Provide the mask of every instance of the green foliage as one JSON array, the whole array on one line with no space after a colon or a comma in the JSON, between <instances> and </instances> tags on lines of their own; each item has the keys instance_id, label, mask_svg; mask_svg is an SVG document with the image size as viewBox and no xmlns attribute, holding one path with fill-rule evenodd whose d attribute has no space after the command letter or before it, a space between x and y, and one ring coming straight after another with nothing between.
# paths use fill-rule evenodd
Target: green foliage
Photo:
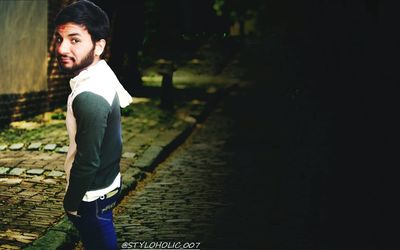
<instances>
[{"instance_id":1,"label":"green foliage","mask_svg":"<svg viewBox=\"0 0 400 250\"><path fill-rule=\"evenodd\" d=\"M134 110L132 105L129 105L128 107L121 109L121 115L124 116L132 116L134 114Z\"/></svg>"},{"instance_id":2,"label":"green foliage","mask_svg":"<svg viewBox=\"0 0 400 250\"><path fill-rule=\"evenodd\" d=\"M160 8L160 4L159 1L155 0L146 0L144 1L145 9L145 16L149 18L145 18L145 31L143 44L145 44L150 40L152 36L158 32L159 26L159 20L153 17L159 17Z\"/></svg>"},{"instance_id":3,"label":"green foliage","mask_svg":"<svg viewBox=\"0 0 400 250\"><path fill-rule=\"evenodd\" d=\"M54 113L51 115L51 119L56 120L65 120L66 117L65 116L64 112L56 112L58 113Z\"/></svg>"},{"instance_id":4,"label":"green foliage","mask_svg":"<svg viewBox=\"0 0 400 250\"><path fill-rule=\"evenodd\" d=\"M30 143L35 141L39 141L45 143L50 143L51 138L55 132L57 135L57 142L62 142L67 141L67 135L65 127L65 123L61 123L42 123L37 127L33 129L29 129L10 127L4 129L0 131L0 144L4 144L9 145L15 143ZM62 133L58 133L61 129ZM51 141L52 143L55 141Z\"/></svg>"},{"instance_id":5,"label":"green foliage","mask_svg":"<svg viewBox=\"0 0 400 250\"><path fill-rule=\"evenodd\" d=\"M217 16L222 16L223 14L223 9L225 1L223 0L215 0L213 7L214 10Z\"/></svg>"},{"instance_id":6,"label":"green foliage","mask_svg":"<svg viewBox=\"0 0 400 250\"><path fill-rule=\"evenodd\" d=\"M231 1L219 0L215 0L213 7L217 15L220 16L225 15L230 17L232 21L241 21L252 18L251 12L252 13L259 11L265 7L266 3L262 0L249 0L243 1L239 0Z\"/></svg>"}]
</instances>

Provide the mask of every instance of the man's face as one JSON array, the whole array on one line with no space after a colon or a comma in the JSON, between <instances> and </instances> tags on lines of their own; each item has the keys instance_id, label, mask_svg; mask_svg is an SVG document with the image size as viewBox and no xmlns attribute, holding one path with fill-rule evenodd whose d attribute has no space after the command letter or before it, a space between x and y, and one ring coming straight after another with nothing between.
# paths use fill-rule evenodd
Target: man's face
<instances>
[{"instance_id":1,"label":"man's face","mask_svg":"<svg viewBox=\"0 0 400 250\"><path fill-rule=\"evenodd\" d=\"M68 23L61 25L57 26L55 34L56 36L56 54L59 65L62 71L69 73L77 74L89 66L97 62L98 58L99 57L95 57L95 53L94 51L95 47L93 43L90 35L87 30L84 26L73 23Z\"/></svg>"}]
</instances>

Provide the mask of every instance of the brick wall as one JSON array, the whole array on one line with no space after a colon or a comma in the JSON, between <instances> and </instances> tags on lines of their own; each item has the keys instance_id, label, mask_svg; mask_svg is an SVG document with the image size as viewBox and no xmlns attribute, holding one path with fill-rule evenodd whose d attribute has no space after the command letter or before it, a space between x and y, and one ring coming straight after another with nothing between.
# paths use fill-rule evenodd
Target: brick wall
<instances>
[{"instance_id":1,"label":"brick wall","mask_svg":"<svg viewBox=\"0 0 400 250\"><path fill-rule=\"evenodd\" d=\"M0 127L5 126L11 122L25 119L60 106L65 105L67 97L70 91L68 83L70 76L61 74L58 69L54 54L54 43L53 36L54 28L53 21L55 16L62 7L71 3L75 0L48 0L48 48L48 53L47 58L48 62L47 79L47 91L30 92L26 93L10 94L0 93Z\"/></svg>"},{"instance_id":2,"label":"brick wall","mask_svg":"<svg viewBox=\"0 0 400 250\"><path fill-rule=\"evenodd\" d=\"M65 105L67 97L70 91L69 82L70 76L61 73L58 69L57 63L54 52L54 38L53 40L54 28L53 21L56 15L60 9L69 4L76 1L72 0L49 0L48 21L48 46L49 50L48 57L48 88L47 99L49 110L62 105Z\"/></svg>"}]
</instances>

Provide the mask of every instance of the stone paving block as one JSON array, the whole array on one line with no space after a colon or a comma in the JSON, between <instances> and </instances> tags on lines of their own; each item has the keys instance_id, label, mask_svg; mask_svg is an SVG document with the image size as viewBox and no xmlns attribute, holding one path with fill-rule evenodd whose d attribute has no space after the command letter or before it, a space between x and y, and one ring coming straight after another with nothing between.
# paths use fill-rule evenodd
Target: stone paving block
<instances>
[{"instance_id":1,"label":"stone paving block","mask_svg":"<svg viewBox=\"0 0 400 250\"><path fill-rule=\"evenodd\" d=\"M153 145L149 147L139 159L138 161L134 163L134 166L139 168L142 169L147 170L152 166L156 159L161 153L163 149L163 147Z\"/></svg>"},{"instance_id":2,"label":"stone paving block","mask_svg":"<svg viewBox=\"0 0 400 250\"><path fill-rule=\"evenodd\" d=\"M10 169L11 168L5 167L0 167L0 174L6 174Z\"/></svg>"},{"instance_id":3,"label":"stone paving block","mask_svg":"<svg viewBox=\"0 0 400 250\"><path fill-rule=\"evenodd\" d=\"M132 167L128 169L124 172L124 176L130 176L135 177L139 179L140 176L145 174L144 172L137 168Z\"/></svg>"},{"instance_id":4,"label":"stone paving block","mask_svg":"<svg viewBox=\"0 0 400 250\"><path fill-rule=\"evenodd\" d=\"M7 174L12 175L14 175L19 176L23 174L26 170L25 168L14 168Z\"/></svg>"},{"instance_id":5,"label":"stone paving block","mask_svg":"<svg viewBox=\"0 0 400 250\"><path fill-rule=\"evenodd\" d=\"M24 183L21 183L19 187L24 189L33 188L34 184L32 183L22 182Z\"/></svg>"},{"instance_id":6,"label":"stone paving block","mask_svg":"<svg viewBox=\"0 0 400 250\"><path fill-rule=\"evenodd\" d=\"M15 163L16 159L15 158L10 156L10 157L5 156L7 155L1 154L0 162L2 165L2 166L6 165L10 167L13 166L18 165L16 164ZM17 162L20 163L20 161ZM9 153L8 151L7 153Z\"/></svg>"},{"instance_id":7,"label":"stone paving block","mask_svg":"<svg viewBox=\"0 0 400 250\"><path fill-rule=\"evenodd\" d=\"M180 135L182 131L174 129L170 130L168 130L161 133L160 134L155 140L156 141L152 144L155 145L163 147L166 146L173 141Z\"/></svg>"},{"instance_id":8,"label":"stone paving block","mask_svg":"<svg viewBox=\"0 0 400 250\"><path fill-rule=\"evenodd\" d=\"M40 176L35 176L31 178L25 180L26 182L37 183L42 183L42 182L45 177L43 176L38 175Z\"/></svg>"},{"instance_id":9,"label":"stone paving block","mask_svg":"<svg viewBox=\"0 0 400 250\"><path fill-rule=\"evenodd\" d=\"M53 170L46 176L51 177L59 177L63 176L64 172L55 170Z\"/></svg>"},{"instance_id":10,"label":"stone paving block","mask_svg":"<svg viewBox=\"0 0 400 250\"><path fill-rule=\"evenodd\" d=\"M16 185L21 183L22 181L22 179L16 178L0 178L0 183L6 185Z\"/></svg>"},{"instance_id":11,"label":"stone paving block","mask_svg":"<svg viewBox=\"0 0 400 250\"><path fill-rule=\"evenodd\" d=\"M58 183L55 179L44 179L42 182L46 184L50 184L54 185Z\"/></svg>"},{"instance_id":12,"label":"stone paving block","mask_svg":"<svg viewBox=\"0 0 400 250\"><path fill-rule=\"evenodd\" d=\"M44 169L49 170L57 170L61 171L64 170L64 163L62 162L53 162L49 164L44 167Z\"/></svg>"},{"instance_id":13,"label":"stone paving block","mask_svg":"<svg viewBox=\"0 0 400 250\"><path fill-rule=\"evenodd\" d=\"M6 149L7 149L8 146L6 145L0 145L0 151L2 151Z\"/></svg>"},{"instance_id":14,"label":"stone paving block","mask_svg":"<svg viewBox=\"0 0 400 250\"><path fill-rule=\"evenodd\" d=\"M122 158L134 158L136 155L136 153L130 152L125 152L122 154Z\"/></svg>"},{"instance_id":15,"label":"stone paving block","mask_svg":"<svg viewBox=\"0 0 400 250\"><path fill-rule=\"evenodd\" d=\"M14 143L16 144L12 144L9 148L11 150L21 150L23 148L24 144L22 143Z\"/></svg>"},{"instance_id":16,"label":"stone paving block","mask_svg":"<svg viewBox=\"0 0 400 250\"><path fill-rule=\"evenodd\" d=\"M39 175L43 174L45 170L43 169L30 169L25 173L33 175Z\"/></svg>"},{"instance_id":17,"label":"stone paving block","mask_svg":"<svg viewBox=\"0 0 400 250\"><path fill-rule=\"evenodd\" d=\"M163 148L163 147L151 145L146 151L145 154L147 156L153 156L151 157L157 156L162 152Z\"/></svg>"},{"instance_id":18,"label":"stone paving block","mask_svg":"<svg viewBox=\"0 0 400 250\"><path fill-rule=\"evenodd\" d=\"M32 143L28 146L28 150L39 150L42 144L43 143L37 142L33 143Z\"/></svg>"},{"instance_id":19,"label":"stone paving block","mask_svg":"<svg viewBox=\"0 0 400 250\"><path fill-rule=\"evenodd\" d=\"M189 116L185 116L182 118L184 122L185 121L186 123L195 124L197 121L197 119L193 117L188 115Z\"/></svg>"},{"instance_id":20,"label":"stone paving block","mask_svg":"<svg viewBox=\"0 0 400 250\"><path fill-rule=\"evenodd\" d=\"M44 150L47 151L54 151L56 149L57 145L55 144L47 144L44 146Z\"/></svg>"},{"instance_id":21,"label":"stone paving block","mask_svg":"<svg viewBox=\"0 0 400 250\"><path fill-rule=\"evenodd\" d=\"M145 145L147 144L142 142L144 141L139 141L139 140L135 138L131 140L126 142L125 144L124 142L124 149L127 151L137 152L138 150L139 149Z\"/></svg>"},{"instance_id":22,"label":"stone paving block","mask_svg":"<svg viewBox=\"0 0 400 250\"><path fill-rule=\"evenodd\" d=\"M123 179L123 184L124 184L130 187L131 186L137 182L136 178L132 176L128 175L129 176L125 175L124 174L122 181Z\"/></svg>"},{"instance_id":23,"label":"stone paving block","mask_svg":"<svg viewBox=\"0 0 400 250\"><path fill-rule=\"evenodd\" d=\"M25 196L30 196L28 197L36 195L38 192L34 191L25 190L25 191L19 193L18 195Z\"/></svg>"},{"instance_id":24,"label":"stone paving block","mask_svg":"<svg viewBox=\"0 0 400 250\"><path fill-rule=\"evenodd\" d=\"M38 238L38 235L36 234L23 232L23 231L11 229L7 229L4 233L2 232L0 233L3 237L2 238L5 236L8 239L13 239L19 242L28 243L29 243ZM15 246L10 248L5 248L1 247L0 249L20 249L19 247Z\"/></svg>"},{"instance_id":25,"label":"stone paving block","mask_svg":"<svg viewBox=\"0 0 400 250\"><path fill-rule=\"evenodd\" d=\"M183 126L184 126L184 122L180 120L175 122L174 122L172 126L174 129L178 129Z\"/></svg>"},{"instance_id":26,"label":"stone paving block","mask_svg":"<svg viewBox=\"0 0 400 250\"><path fill-rule=\"evenodd\" d=\"M68 148L70 147L67 146L62 146L64 147L60 147L56 149L56 152L59 153L67 153L68 152Z\"/></svg>"}]
</instances>

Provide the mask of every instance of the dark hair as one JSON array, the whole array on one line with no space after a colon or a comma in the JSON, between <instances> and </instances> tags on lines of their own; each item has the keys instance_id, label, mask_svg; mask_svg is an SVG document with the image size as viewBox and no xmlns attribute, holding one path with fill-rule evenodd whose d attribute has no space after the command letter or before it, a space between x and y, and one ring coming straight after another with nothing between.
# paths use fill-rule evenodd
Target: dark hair
<instances>
[{"instance_id":1,"label":"dark hair","mask_svg":"<svg viewBox=\"0 0 400 250\"><path fill-rule=\"evenodd\" d=\"M93 3L86 0L82 0L69 5L61 10L57 15L54 22L55 26L57 26L71 22L76 24L85 26L91 36L93 42L99 41L101 39L106 39L109 34L110 24L109 19L106 13L99 7Z\"/></svg>"}]
</instances>

